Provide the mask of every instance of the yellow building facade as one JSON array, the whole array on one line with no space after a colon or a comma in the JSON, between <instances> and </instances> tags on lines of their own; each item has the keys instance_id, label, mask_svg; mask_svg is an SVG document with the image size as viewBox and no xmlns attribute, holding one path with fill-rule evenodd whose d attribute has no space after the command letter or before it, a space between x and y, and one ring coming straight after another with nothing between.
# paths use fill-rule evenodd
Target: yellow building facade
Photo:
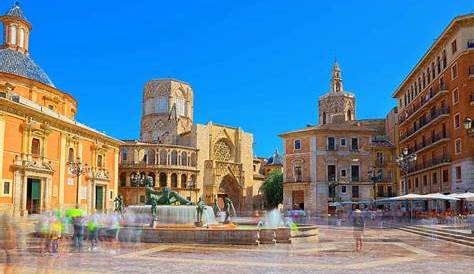
<instances>
[{"instance_id":1,"label":"yellow building facade","mask_svg":"<svg viewBox=\"0 0 474 274\"><path fill-rule=\"evenodd\" d=\"M0 20L4 24L3 43L0 48L0 212L21 216L40 213L53 208L59 209L78 206L88 211L95 209L105 211L110 209L117 194L119 148L121 142L76 121L77 103L73 96L56 88L47 75L29 56L29 35L32 26L26 19L19 5L15 4ZM79 177L79 186L77 178L70 171L70 162L77 162L79 158L83 165L83 175Z\"/></svg>"}]
</instances>

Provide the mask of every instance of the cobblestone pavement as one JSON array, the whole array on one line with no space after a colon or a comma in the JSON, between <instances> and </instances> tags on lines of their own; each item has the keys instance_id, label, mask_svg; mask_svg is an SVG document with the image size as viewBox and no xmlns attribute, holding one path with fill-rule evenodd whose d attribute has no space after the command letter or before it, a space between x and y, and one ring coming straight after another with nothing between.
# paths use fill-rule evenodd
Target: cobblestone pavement
<instances>
[{"instance_id":1,"label":"cobblestone pavement","mask_svg":"<svg viewBox=\"0 0 474 274\"><path fill-rule=\"evenodd\" d=\"M280 244L276 245L246 246L156 244L137 244L123 245L115 249L103 245L96 251L87 251L80 253L71 253L66 246L62 248L62 252L59 257L43 256L34 252L22 252L16 259L12 273L183 273L351 273L474 273L474 248L420 236L392 229L367 229L362 253L355 253L351 228L339 228L324 225L320 229L320 243Z\"/></svg>"}]
</instances>

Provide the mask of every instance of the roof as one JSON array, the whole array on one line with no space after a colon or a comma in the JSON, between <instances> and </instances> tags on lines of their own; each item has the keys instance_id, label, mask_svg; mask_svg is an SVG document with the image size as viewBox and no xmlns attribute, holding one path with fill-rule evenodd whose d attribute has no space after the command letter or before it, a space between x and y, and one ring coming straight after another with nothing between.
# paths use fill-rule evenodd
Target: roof
<instances>
[{"instance_id":1,"label":"roof","mask_svg":"<svg viewBox=\"0 0 474 274\"><path fill-rule=\"evenodd\" d=\"M293 131L283 133L278 136L283 136L292 134L297 133L309 132L314 131L372 131L376 133L377 129L368 125L367 121L371 120L356 120L354 121L346 121L341 123L333 124L326 124L315 126L308 126L308 127ZM374 121L378 121L375 118Z\"/></svg>"},{"instance_id":2,"label":"roof","mask_svg":"<svg viewBox=\"0 0 474 274\"><path fill-rule=\"evenodd\" d=\"M275 150L274 154L270 157L267 160L267 165L283 165L281 157L278 151L279 150Z\"/></svg>"},{"instance_id":3,"label":"roof","mask_svg":"<svg viewBox=\"0 0 474 274\"><path fill-rule=\"evenodd\" d=\"M40 82L50 86L55 87L53 83L48 76L29 56L19 52L7 48L0 50L0 72L8 73L16 75Z\"/></svg>"},{"instance_id":4,"label":"roof","mask_svg":"<svg viewBox=\"0 0 474 274\"><path fill-rule=\"evenodd\" d=\"M16 1L12 8L8 11L7 11L5 15L15 17L28 22L28 21L24 15L24 14L20 6L19 1Z\"/></svg>"}]
</instances>

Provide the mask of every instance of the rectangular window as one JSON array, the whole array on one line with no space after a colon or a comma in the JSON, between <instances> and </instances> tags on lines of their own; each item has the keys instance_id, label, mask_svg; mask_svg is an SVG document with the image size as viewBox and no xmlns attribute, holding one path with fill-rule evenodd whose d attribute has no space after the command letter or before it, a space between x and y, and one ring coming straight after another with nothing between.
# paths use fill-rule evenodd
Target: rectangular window
<instances>
[{"instance_id":1,"label":"rectangular window","mask_svg":"<svg viewBox=\"0 0 474 274\"><path fill-rule=\"evenodd\" d=\"M432 184L437 184L437 173L433 173L432 176Z\"/></svg>"},{"instance_id":2,"label":"rectangular window","mask_svg":"<svg viewBox=\"0 0 474 274\"><path fill-rule=\"evenodd\" d=\"M456 166L455 168L456 180L458 180L458 181L462 179L462 173L461 166Z\"/></svg>"},{"instance_id":3,"label":"rectangular window","mask_svg":"<svg viewBox=\"0 0 474 274\"><path fill-rule=\"evenodd\" d=\"M296 150L300 150L301 148L301 140L297 139L299 140L295 140L294 143L294 149Z\"/></svg>"},{"instance_id":4,"label":"rectangular window","mask_svg":"<svg viewBox=\"0 0 474 274\"><path fill-rule=\"evenodd\" d=\"M336 166L334 165L328 165L327 168L328 181L332 182L336 180Z\"/></svg>"},{"instance_id":5,"label":"rectangular window","mask_svg":"<svg viewBox=\"0 0 474 274\"><path fill-rule=\"evenodd\" d=\"M31 153L36 156L39 156L40 154L40 140L36 138L33 138L31 144Z\"/></svg>"},{"instance_id":6,"label":"rectangular window","mask_svg":"<svg viewBox=\"0 0 474 274\"><path fill-rule=\"evenodd\" d=\"M451 69L451 71L452 79L456 79L457 77L457 64L454 64Z\"/></svg>"},{"instance_id":7,"label":"rectangular window","mask_svg":"<svg viewBox=\"0 0 474 274\"><path fill-rule=\"evenodd\" d=\"M359 167L358 165L355 165L351 166L351 181L358 182L360 180L359 173Z\"/></svg>"},{"instance_id":8,"label":"rectangular window","mask_svg":"<svg viewBox=\"0 0 474 274\"><path fill-rule=\"evenodd\" d=\"M455 154L460 154L462 152L461 143L461 138L460 140L459 138L455 140Z\"/></svg>"},{"instance_id":9,"label":"rectangular window","mask_svg":"<svg viewBox=\"0 0 474 274\"><path fill-rule=\"evenodd\" d=\"M455 39L453 42L452 40L451 46L452 54L454 54L457 50L457 43Z\"/></svg>"},{"instance_id":10,"label":"rectangular window","mask_svg":"<svg viewBox=\"0 0 474 274\"><path fill-rule=\"evenodd\" d=\"M345 138L341 138L340 141L340 145L343 147L347 146L346 145L346 139Z\"/></svg>"},{"instance_id":11,"label":"rectangular window","mask_svg":"<svg viewBox=\"0 0 474 274\"><path fill-rule=\"evenodd\" d=\"M419 181L417 176L415 179L415 188L418 188L419 186Z\"/></svg>"},{"instance_id":12,"label":"rectangular window","mask_svg":"<svg viewBox=\"0 0 474 274\"><path fill-rule=\"evenodd\" d=\"M355 198L359 198L359 186L352 186L352 197Z\"/></svg>"},{"instance_id":13,"label":"rectangular window","mask_svg":"<svg viewBox=\"0 0 474 274\"><path fill-rule=\"evenodd\" d=\"M448 182L449 178L448 170L443 170L442 175L443 173L443 182Z\"/></svg>"},{"instance_id":14,"label":"rectangular window","mask_svg":"<svg viewBox=\"0 0 474 274\"><path fill-rule=\"evenodd\" d=\"M459 91L457 88L453 90L452 99L453 97L453 105L458 103L459 101Z\"/></svg>"},{"instance_id":15,"label":"rectangular window","mask_svg":"<svg viewBox=\"0 0 474 274\"><path fill-rule=\"evenodd\" d=\"M327 149L333 151L331 150L335 150L335 138L333 137L328 137L327 140Z\"/></svg>"},{"instance_id":16,"label":"rectangular window","mask_svg":"<svg viewBox=\"0 0 474 274\"><path fill-rule=\"evenodd\" d=\"M346 169L341 169L341 177L345 177L343 178L347 177Z\"/></svg>"},{"instance_id":17,"label":"rectangular window","mask_svg":"<svg viewBox=\"0 0 474 274\"><path fill-rule=\"evenodd\" d=\"M460 115L458 112L454 117L454 127L457 128L455 129L460 128L461 124L460 119Z\"/></svg>"},{"instance_id":18,"label":"rectangular window","mask_svg":"<svg viewBox=\"0 0 474 274\"><path fill-rule=\"evenodd\" d=\"M358 138L352 138L351 141L351 150L357 150L359 149Z\"/></svg>"},{"instance_id":19,"label":"rectangular window","mask_svg":"<svg viewBox=\"0 0 474 274\"><path fill-rule=\"evenodd\" d=\"M298 182L302 182L302 171L301 166L296 166L294 167L294 171L295 181Z\"/></svg>"},{"instance_id":20,"label":"rectangular window","mask_svg":"<svg viewBox=\"0 0 474 274\"><path fill-rule=\"evenodd\" d=\"M425 174L423 177L423 186L427 186L427 177Z\"/></svg>"},{"instance_id":21,"label":"rectangular window","mask_svg":"<svg viewBox=\"0 0 474 274\"><path fill-rule=\"evenodd\" d=\"M10 195L10 182L4 182L3 187L3 195Z\"/></svg>"},{"instance_id":22,"label":"rectangular window","mask_svg":"<svg viewBox=\"0 0 474 274\"><path fill-rule=\"evenodd\" d=\"M341 186L341 191L342 193L346 193L346 186Z\"/></svg>"},{"instance_id":23,"label":"rectangular window","mask_svg":"<svg viewBox=\"0 0 474 274\"><path fill-rule=\"evenodd\" d=\"M384 187L381 185L377 187L377 197L383 197L384 195Z\"/></svg>"}]
</instances>

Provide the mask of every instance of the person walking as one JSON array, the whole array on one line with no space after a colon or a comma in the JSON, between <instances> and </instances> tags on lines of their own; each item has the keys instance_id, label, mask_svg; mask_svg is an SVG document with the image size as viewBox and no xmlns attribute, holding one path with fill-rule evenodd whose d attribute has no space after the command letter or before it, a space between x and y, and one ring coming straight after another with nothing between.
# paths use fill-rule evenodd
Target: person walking
<instances>
[{"instance_id":1,"label":"person walking","mask_svg":"<svg viewBox=\"0 0 474 274\"><path fill-rule=\"evenodd\" d=\"M83 241L84 235L84 217L82 211L79 209L76 210L80 210L74 215L72 219L73 223L73 247L76 252L81 252L82 250ZM81 212L79 215L79 211Z\"/></svg>"},{"instance_id":2,"label":"person walking","mask_svg":"<svg viewBox=\"0 0 474 274\"><path fill-rule=\"evenodd\" d=\"M362 251L363 243L363 237L365 225L365 222L360 209L356 208L352 215L353 236L355 240L355 251L358 252Z\"/></svg>"},{"instance_id":3,"label":"person walking","mask_svg":"<svg viewBox=\"0 0 474 274\"><path fill-rule=\"evenodd\" d=\"M90 239L91 245L90 250L93 251L97 249L98 242L99 236L99 218L98 214L94 210L92 214L89 216L87 225L88 229L89 241Z\"/></svg>"}]
</instances>

